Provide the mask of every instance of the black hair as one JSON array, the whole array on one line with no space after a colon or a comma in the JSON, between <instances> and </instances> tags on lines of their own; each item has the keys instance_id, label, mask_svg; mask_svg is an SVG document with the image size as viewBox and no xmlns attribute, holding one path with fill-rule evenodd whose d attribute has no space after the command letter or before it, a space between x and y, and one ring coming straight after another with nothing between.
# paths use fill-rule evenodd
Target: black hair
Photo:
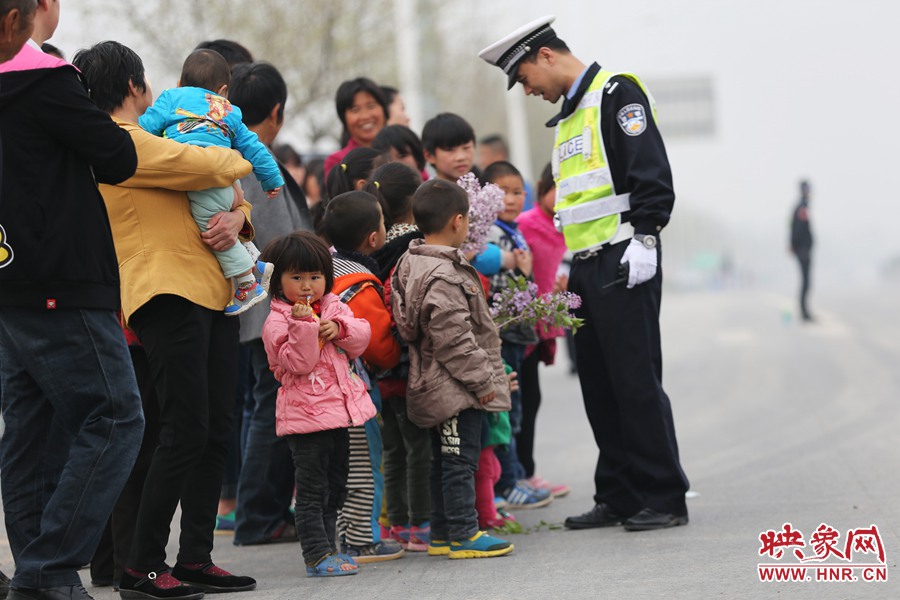
<instances>
[{"instance_id":1,"label":"black hair","mask_svg":"<svg viewBox=\"0 0 900 600\"><path fill-rule=\"evenodd\" d=\"M236 64L254 62L254 58L248 49L242 45L234 41L225 39L218 39L216 40L204 41L197 45L196 50L206 49L216 51L224 57L230 68L233 68Z\"/></svg>"},{"instance_id":2,"label":"black hair","mask_svg":"<svg viewBox=\"0 0 900 600\"><path fill-rule=\"evenodd\" d=\"M519 62L526 61L533 63L535 62L540 48L545 47L561 54L570 54L571 51L567 44L561 39L555 36L554 38L534 48L522 57Z\"/></svg>"},{"instance_id":3,"label":"black hair","mask_svg":"<svg viewBox=\"0 0 900 600\"><path fill-rule=\"evenodd\" d=\"M387 105L390 106L394 101L399 94L399 89L389 86L381 85L383 86L379 86L380 89Z\"/></svg>"},{"instance_id":4,"label":"black hair","mask_svg":"<svg viewBox=\"0 0 900 600\"><path fill-rule=\"evenodd\" d=\"M306 165L306 178L315 177L319 186L320 198L326 194L325 186L324 167L324 160L320 159L312 159ZM305 194L308 196L306 185L306 181L304 181L301 186Z\"/></svg>"},{"instance_id":5,"label":"black hair","mask_svg":"<svg viewBox=\"0 0 900 600\"><path fill-rule=\"evenodd\" d=\"M414 196L412 203L412 209L416 224L424 236L441 232L455 216L460 214L467 215L469 210L469 202L467 193L456 183L438 179L434 179L426 182L419 187Z\"/></svg>"},{"instance_id":6,"label":"black hair","mask_svg":"<svg viewBox=\"0 0 900 600\"><path fill-rule=\"evenodd\" d=\"M18 9L23 18L19 20L24 31L28 23L28 18L37 8L37 0L0 0L0 16L3 16L15 9Z\"/></svg>"},{"instance_id":7,"label":"black hair","mask_svg":"<svg viewBox=\"0 0 900 600\"><path fill-rule=\"evenodd\" d=\"M549 191L555 187L556 183L553 175L551 163L548 162L542 171L537 187L537 192L538 198L542 197Z\"/></svg>"},{"instance_id":8,"label":"black hair","mask_svg":"<svg viewBox=\"0 0 900 600\"><path fill-rule=\"evenodd\" d=\"M273 263L274 267L270 285L272 296L285 300L281 283L281 278L284 272L322 272L325 278L325 293L331 293L334 282L334 273L332 256L327 246L314 233L303 231L298 231L276 238L268 243L260 255L260 260Z\"/></svg>"},{"instance_id":9,"label":"black hair","mask_svg":"<svg viewBox=\"0 0 900 600\"><path fill-rule=\"evenodd\" d=\"M180 85L184 87L191 87L202 88L217 93L221 87L229 84L231 80L231 69L222 55L215 51L207 49L200 49L192 52L185 60L180 77Z\"/></svg>"},{"instance_id":10,"label":"black hair","mask_svg":"<svg viewBox=\"0 0 900 600\"><path fill-rule=\"evenodd\" d=\"M394 224L404 220L411 214L411 200L421 182L421 175L406 165L398 162L391 162L378 167L372 174L369 181L374 184L377 182L377 188L384 201L386 227L390 227Z\"/></svg>"},{"instance_id":11,"label":"black hair","mask_svg":"<svg viewBox=\"0 0 900 600\"><path fill-rule=\"evenodd\" d=\"M364 191L351 191L337 196L329 200L326 206L323 221L323 228L326 237L336 249L347 251L357 251L371 233L379 230L382 224L383 214L379 207L381 202L373 195Z\"/></svg>"},{"instance_id":12,"label":"black hair","mask_svg":"<svg viewBox=\"0 0 900 600\"><path fill-rule=\"evenodd\" d=\"M130 93L129 82L144 93L147 88L143 63L138 55L131 49L117 42L105 41L77 52L72 61L73 65L78 68L88 88L89 94L95 105L105 112L110 113L121 107Z\"/></svg>"},{"instance_id":13,"label":"black hair","mask_svg":"<svg viewBox=\"0 0 900 600\"><path fill-rule=\"evenodd\" d=\"M59 48L52 44L48 42L44 42L41 46L41 50L46 54L52 55L57 57L65 61L65 56Z\"/></svg>"},{"instance_id":14,"label":"black hair","mask_svg":"<svg viewBox=\"0 0 900 600\"><path fill-rule=\"evenodd\" d=\"M346 113L353 105L356 94L361 92L365 92L372 96L381 107L383 111L385 124L389 117L389 105L386 101L380 87L368 78L361 77L351 80L347 80L340 84L335 96L335 103L338 116L343 126L345 135L349 135L346 125Z\"/></svg>"},{"instance_id":15,"label":"black hair","mask_svg":"<svg viewBox=\"0 0 900 600\"><path fill-rule=\"evenodd\" d=\"M475 133L470 124L464 118L452 113L441 113L429 120L425 125L422 132L422 140L425 150L432 154L438 149L447 150L475 141Z\"/></svg>"},{"instance_id":16,"label":"black hair","mask_svg":"<svg viewBox=\"0 0 900 600\"><path fill-rule=\"evenodd\" d=\"M333 166L326 177L326 193L329 198L333 198L339 195L356 189L356 182L360 180L367 180L372 172L374 159L380 155L375 149L364 147L359 147L352 150L346 154L341 163Z\"/></svg>"},{"instance_id":17,"label":"black hair","mask_svg":"<svg viewBox=\"0 0 900 600\"><path fill-rule=\"evenodd\" d=\"M275 157L278 160L286 165L303 165L302 157L290 144L284 143L286 144L279 144L272 147L272 153Z\"/></svg>"},{"instance_id":18,"label":"black hair","mask_svg":"<svg viewBox=\"0 0 900 600\"><path fill-rule=\"evenodd\" d=\"M499 178L507 176L517 176L524 181L520 171L513 165L506 161L497 161L486 167L481 177L482 184L487 183L493 183Z\"/></svg>"},{"instance_id":19,"label":"black hair","mask_svg":"<svg viewBox=\"0 0 900 600\"><path fill-rule=\"evenodd\" d=\"M241 109L243 122L249 126L257 125L263 122L271 113L275 106L279 105L277 116L279 123L283 121L288 92L284 79L276 68L270 64L263 62L237 64L232 71L229 92L229 99L233 105L237 106Z\"/></svg>"},{"instance_id":20,"label":"black hair","mask_svg":"<svg viewBox=\"0 0 900 600\"><path fill-rule=\"evenodd\" d=\"M405 126L401 125L391 125L385 127L377 134L372 143L371 147L383 154L388 154L391 148L395 149L401 157L412 155L417 165L420 170L424 169L426 163L424 155L422 142L419 138L412 130Z\"/></svg>"},{"instance_id":21,"label":"black hair","mask_svg":"<svg viewBox=\"0 0 900 600\"><path fill-rule=\"evenodd\" d=\"M502 151L504 155L509 156L509 148L504 138L498 134L493 134L484 137L478 141L478 146L488 146Z\"/></svg>"}]
</instances>

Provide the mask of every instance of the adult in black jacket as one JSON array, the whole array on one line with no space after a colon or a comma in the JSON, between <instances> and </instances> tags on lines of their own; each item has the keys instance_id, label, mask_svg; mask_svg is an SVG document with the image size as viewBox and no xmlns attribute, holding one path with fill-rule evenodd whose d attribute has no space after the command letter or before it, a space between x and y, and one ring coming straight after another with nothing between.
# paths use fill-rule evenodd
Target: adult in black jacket
<instances>
[{"instance_id":1,"label":"adult in black jacket","mask_svg":"<svg viewBox=\"0 0 900 600\"><path fill-rule=\"evenodd\" d=\"M90 560L119 492L128 476L142 438L143 418L135 378L116 311L119 305L119 282L116 256L106 210L94 179L114 184L133 176L138 162L131 138L91 102L75 68L41 52L38 45L51 36L58 20L58 1L39 0L33 37L12 60L0 65L0 142L3 148L0 199L0 370L5 424L0 471L7 533L16 568L8 598L15 600L89 598L76 571Z\"/></svg>"},{"instance_id":2,"label":"adult in black jacket","mask_svg":"<svg viewBox=\"0 0 900 600\"><path fill-rule=\"evenodd\" d=\"M813 239L809 216L810 184L803 180L800 184L800 199L793 212L791 226L790 249L797 259L800 267L801 276L800 305L802 320L809 322L814 320L808 309L807 298L810 287L811 252L813 244Z\"/></svg>"}]
</instances>

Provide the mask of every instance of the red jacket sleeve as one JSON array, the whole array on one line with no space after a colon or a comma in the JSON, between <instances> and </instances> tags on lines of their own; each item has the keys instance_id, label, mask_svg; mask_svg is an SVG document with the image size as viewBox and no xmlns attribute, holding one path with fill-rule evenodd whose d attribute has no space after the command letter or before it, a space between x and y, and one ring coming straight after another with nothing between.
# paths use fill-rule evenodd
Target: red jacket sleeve
<instances>
[{"instance_id":1,"label":"red jacket sleeve","mask_svg":"<svg viewBox=\"0 0 900 600\"><path fill-rule=\"evenodd\" d=\"M362 355L364 360L379 369L390 369L398 364L401 354L401 349L399 344L392 334L391 328L392 324L391 316L386 307L383 300L376 287L372 286L367 286L351 299L348 305L353 311L355 317L367 320L371 327L371 339L366 350Z\"/></svg>"}]
</instances>

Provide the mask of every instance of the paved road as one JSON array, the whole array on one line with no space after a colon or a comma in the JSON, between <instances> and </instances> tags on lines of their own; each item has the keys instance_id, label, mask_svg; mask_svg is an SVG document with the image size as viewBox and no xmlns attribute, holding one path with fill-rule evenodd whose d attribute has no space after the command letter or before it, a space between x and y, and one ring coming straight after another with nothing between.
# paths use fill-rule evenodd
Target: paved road
<instances>
[{"instance_id":1,"label":"paved road","mask_svg":"<svg viewBox=\"0 0 900 600\"><path fill-rule=\"evenodd\" d=\"M564 364L542 371L546 399L538 423L538 470L544 477L572 485L573 494L543 509L517 513L530 534L510 536L517 548L512 556L494 560L453 561L414 554L393 562L364 566L359 576L330 580L306 579L297 544L237 549L228 537L217 537L216 561L224 567L257 577L259 590L241 597L247 600L363 598L469 599L608 598L900 598L900 507L900 410L900 317L900 288L816 297L821 321L808 327L785 318L789 298L761 293L668 294L664 303L663 327L666 387L673 401L684 467L692 483L690 526L659 532L629 533L619 529L568 531L555 528L567 515L582 512L592 505L592 472L597 453L584 415L577 380L568 374ZM787 521L802 532L806 542L822 522L839 530L842 548L847 530L877 525L887 554L888 583L761 583L756 571L760 558L760 532L780 529ZM118 598L107 589L91 589L98 600ZM8 548L2 564L9 565ZM815 555L811 545L803 553Z\"/></svg>"}]
</instances>

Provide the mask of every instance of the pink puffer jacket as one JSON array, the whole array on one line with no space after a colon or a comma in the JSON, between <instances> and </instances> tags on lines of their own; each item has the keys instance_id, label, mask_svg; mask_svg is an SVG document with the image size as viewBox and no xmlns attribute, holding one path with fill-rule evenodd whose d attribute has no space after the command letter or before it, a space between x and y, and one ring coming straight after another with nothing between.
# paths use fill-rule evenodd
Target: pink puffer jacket
<instances>
[{"instance_id":1,"label":"pink puffer jacket","mask_svg":"<svg viewBox=\"0 0 900 600\"><path fill-rule=\"evenodd\" d=\"M320 347L318 334L319 322L312 317L297 319L291 316L291 305L277 299L272 300L270 313L264 325L262 337L269 360L269 365L276 378L282 385L278 392L276 407L276 434L281 436L362 425L376 414L376 410L366 390L365 384L350 370L350 361L360 355L367 347L372 333L368 322L354 317L352 312L335 294L328 294L321 299L321 319L336 321L341 327L337 338Z\"/></svg>"}]
</instances>

